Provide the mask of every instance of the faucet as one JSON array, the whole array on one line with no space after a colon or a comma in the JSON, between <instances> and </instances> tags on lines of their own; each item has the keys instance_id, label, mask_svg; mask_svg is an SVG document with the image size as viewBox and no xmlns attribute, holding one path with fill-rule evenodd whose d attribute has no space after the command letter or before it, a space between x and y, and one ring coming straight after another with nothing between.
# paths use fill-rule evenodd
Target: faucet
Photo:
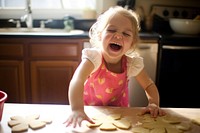
<instances>
[{"instance_id":1,"label":"faucet","mask_svg":"<svg viewBox=\"0 0 200 133\"><path fill-rule=\"evenodd\" d=\"M27 28L32 28L33 26L32 12L31 9L31 0L26 0L26 7L25 11L28 13L26 14L25 15L21 17L21 21L23 22L27 22L26 23Z\"/></svg>"},{"instance_id":2,"label":"faucet","mask_svg":"<svg viewBox=\"0 0 200 133\"><path fill-rule=\"evenodd\" d=\"M16 28L21 28L20 20L9 19L8 22L15 23L16 24Z\"/></svg>"}]
</instances>

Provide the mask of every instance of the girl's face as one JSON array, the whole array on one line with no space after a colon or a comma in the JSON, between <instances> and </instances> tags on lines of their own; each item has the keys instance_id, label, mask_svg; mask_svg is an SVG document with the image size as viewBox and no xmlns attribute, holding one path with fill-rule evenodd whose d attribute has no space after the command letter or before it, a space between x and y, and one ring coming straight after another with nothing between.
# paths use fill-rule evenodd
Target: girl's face
<instances>
[{"instance_id":1,"label":"girl's face","mask_svg":"<svg viewBox=\"0 0 200 133\"><path fill-rule=\"evenodd\" d=\"M121 59L122 56L130 49L132 44L133 44L134 38L133 31L133 27L131 21L126 17L120 14L115 14L110 20L105 28L101 33L101 37L100 37L102 44L102 48L103 56L107 58L108 59Z\"/></svg>"}]
</instances>

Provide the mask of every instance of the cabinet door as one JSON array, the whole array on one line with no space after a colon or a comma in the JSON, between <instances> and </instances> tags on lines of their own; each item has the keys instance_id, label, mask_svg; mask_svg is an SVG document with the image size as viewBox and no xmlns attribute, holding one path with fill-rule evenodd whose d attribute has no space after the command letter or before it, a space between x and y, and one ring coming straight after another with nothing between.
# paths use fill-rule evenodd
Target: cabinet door
<instances>
[{"instance_id":1,"label":"cabinet door","mask_svg":"<svg viewBox=\"0 0 200 133\"><path fill-rule=\"evenodd\" d=\"M5 91L8 95L8 98L6 102L10 102L15 103L25 102L26 100L25 93L25 89L24 72L24 62L22 61L7 61L1 60L0 63L0 90L1 90Z\"/></svg>"},{"instance_id":2,"label":"cabinet door","mask_svg":"<svg viewBox=\"0 0 200 133\"><path fill-rule=\"evenodd\" d=\"M46 103L65 104L69 104L68 99L68 86L74 72L78 65L78 61L32 61L31 64L31 81L32 99L32 103Z\"/></svg>"}]
</instances>

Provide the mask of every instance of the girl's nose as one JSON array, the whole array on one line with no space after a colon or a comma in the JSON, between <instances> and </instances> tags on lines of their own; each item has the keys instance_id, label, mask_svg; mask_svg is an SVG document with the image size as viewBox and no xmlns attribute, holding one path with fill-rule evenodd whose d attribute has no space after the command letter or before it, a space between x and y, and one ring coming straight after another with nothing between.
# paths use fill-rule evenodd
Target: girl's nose
<instances>
[{"instance_id":1,"label":"girl's nose","mask_svg":"<svg viewBox=\"0 0 200 133\"><path fill-rule=\"evenodd\" d=\"M113 36L117 39L122 39L122 35L119 33L117 33Z\"/></svg>"}]
</instances>

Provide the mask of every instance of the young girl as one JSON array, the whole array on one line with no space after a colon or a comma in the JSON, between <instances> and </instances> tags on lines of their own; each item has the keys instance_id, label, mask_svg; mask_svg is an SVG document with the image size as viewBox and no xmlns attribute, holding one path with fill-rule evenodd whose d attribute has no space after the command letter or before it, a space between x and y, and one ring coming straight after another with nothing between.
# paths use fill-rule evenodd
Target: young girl
<instances>
[{"instance_id":1,"label":"young girl","mask_svg":"<svg viewBox=\"0 0 200 133\"><path fill-rule=\"evenodd\" d=\"M159 107L159 94L156 86L152 80L148 76L144 69L143 58L137 55L134 51L137 42L139 37L139 23L137 18L137 14L130 10L125 9L117 6L118 7L112 7L108 10L99 16L96 23L94 23L89 32L91 44L95 47L91 48L87 48L83 49L82 54L82 60L80 64L74 74L69 86L69 99L72 111L72 113L69 117L65 123L67 126L71 125L75 128L77 125L81 126L81 121L86 120L93 124L93 121L84 113L84 105L99 106L114 106L127 107L129 106L128 87L128 82L131 76L135 76L136 79L144 89L146 93L149 103L147 107L143 110L142 114L149 113L154 117L158 115L163 115L166 113L161 109Z\"/></svg>"}]
</instances>

